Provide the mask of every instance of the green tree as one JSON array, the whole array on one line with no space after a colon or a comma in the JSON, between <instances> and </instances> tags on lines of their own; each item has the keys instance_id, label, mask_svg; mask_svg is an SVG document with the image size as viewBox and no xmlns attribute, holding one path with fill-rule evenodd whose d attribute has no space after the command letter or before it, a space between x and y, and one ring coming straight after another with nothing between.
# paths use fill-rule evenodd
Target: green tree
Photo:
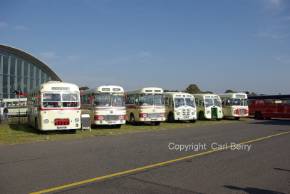
<instances>
[{"instance_id":1,"label":"green tree","mask_svg":"<svg viewBox=\"0 0 290 194\"><path fill-rule=\"evenodd\" d=\"M186 89L185 91L188 93L194 94L199 93L201 93L202 92L196 84L190 84Z\"/></svg>"},{"instance_id":2,"label":"green tree","mask_svg":"<svg viewBox=\"0 0 290 194\"><path fill-rule=\"evenodd\" d=\"M245 93L249 96L257 96L257 93L253 92L245 91Z\"/></svg>"},{"instance_id":3,"label":"green tree","mask_svg":"<svg viewBox=\"0 0 290 194\"><path fill-rule=\"evenodd\" d=\"M224 92L227 93L235 93L235 91L230 89L228 89Z\"/></svg>"},{"instance_id":4,"label":"green tree","mask_svg":"<svg viewBox=\"0 0 290 194\"><path fill-rule=\"evenodd\" d=\"M179 92L179 90L173 90L165 89L164 92Z\"/></svg>"},{"instance_id":5,"label":"green tree","mask_svg":"<svg viewBox=\"0 0 290 194\"><path fill-rule=\"evenodd\" d=\"M78 88L80 89L78 90L84 90L82 91L87 90L90 89L86 86L83 86Z\"/></svg>"}]
</instances>

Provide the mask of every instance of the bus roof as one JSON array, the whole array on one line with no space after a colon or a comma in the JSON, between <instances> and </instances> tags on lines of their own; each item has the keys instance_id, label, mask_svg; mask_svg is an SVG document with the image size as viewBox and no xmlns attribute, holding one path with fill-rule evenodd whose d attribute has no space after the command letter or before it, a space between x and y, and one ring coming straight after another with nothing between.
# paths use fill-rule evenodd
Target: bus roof
<instances>
[{"instance_id":1,"label":"bus roof","mask_svg":"<svg viewBox=\"0 0 290 194\"><path fill-rule=\"evenodd\" d=\"M177 97L181 97L194 98L194 96L192 94L183 92L165 92L164 94L167 96Z\"/></svg>"},{"instance_id":2,"label":"bus roof","mask_svg":"<svg viewBox=\"0 0 290 194\"><path fill-rule=\"evenodd\" d=\"M97 87L95 91L99 93L124 93L124 91L123 87L114 85L105 85Z\"/></svg>"},{"instance_id":3,"label":"bus roof","mask_svg":"<svg viewBox=\"0 0 290 194\"><path fill-rule=\"evenodd\" d=\"M48 81L48 82L41 84L40 88L40 92L49 91L74 91L79 92L79 87L75 84L69 83L58 81Z\"/></svg>"},{"instance_id":4,"label":"bus roof","mask_svg":"<svg viewBox=\"0 0 290 194\"><path fill-rule=\"evenodd\" d=\"M218 95L223 98L224 97L238 98L247 99L247 94L242 92L238 92L234 93L225 93Z\"/></svg>"},{"instance_id":5,"label":"bus roof","mask_svg":"<svg viewBox=\"0 0 290 194\"><path fill-rule=\"evenodd\" d=\"M266 99L290 99L290 95L262 95L258 96L248 96L248 99L261 99L259 100Z\"/></svg>"},{"instance_id":6,"label":"bus roof","mask_svg":"<svg viewBox=\"0 0 290 194\"><path fill-rule=\"evenodd\" d=\"M201 93L197 94L192 94L196 97L200 97L211 96L220 96L218 94L206 93Z\"/></svg>"},{"instance_id":7,"label":"bus roof","mask_svg":"<svg viewBox=\"0 0 290 194\"><path fill-rule=\"evenodd\" d=\"M127 92L127 94L136 94L134 93L141 94L163 94L163 89L158 87L145 87L143 88L142 88L138 90Z\"/></svg>"}]
</instances>

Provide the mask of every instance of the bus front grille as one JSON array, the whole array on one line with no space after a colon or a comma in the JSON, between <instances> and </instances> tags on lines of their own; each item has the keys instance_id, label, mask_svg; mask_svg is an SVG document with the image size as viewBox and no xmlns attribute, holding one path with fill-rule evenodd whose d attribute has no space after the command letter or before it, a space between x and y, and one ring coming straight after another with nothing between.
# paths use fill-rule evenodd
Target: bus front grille
<instances>
[{"instance_id":1,"label":"bus front grille","mask_svg":"<svg viewBox=\"0 0 290 194\"><path fill-rule=\"evenodd\" d=\"M240 115L247 115L248 113L247 109L240 109L239 111Z\"/></svg>"},{"instance_id":2,"label":"bus front grille","mask_svg":"<svg viewBox=\"0 0 290 194\"><path fill-rule=\"evenodd\" d=\"M182 112L183 116L189 116L190 114L190 110L188 109L183 109Z\"/></svg>"},{"instance_id":3,"label":"bus front grille","mask_svg":"<svg viewBox=\"0 0 290 194\"><path fill-rule=\"evenodd\" d=\"M119 120L119 115L105 115L104 118L104 120L111 121Z\"/></svg>"},{"instance_id":4,"label":"bus front grille","mask_svg":"<svg viewBox=\"0 0 290 194\"><path fill-rule=\"evenodd\" d=\"M148 114L148 118L159 118L160 117L160 113L150 113L152 114Z\"/></svg>"}]
</instances>

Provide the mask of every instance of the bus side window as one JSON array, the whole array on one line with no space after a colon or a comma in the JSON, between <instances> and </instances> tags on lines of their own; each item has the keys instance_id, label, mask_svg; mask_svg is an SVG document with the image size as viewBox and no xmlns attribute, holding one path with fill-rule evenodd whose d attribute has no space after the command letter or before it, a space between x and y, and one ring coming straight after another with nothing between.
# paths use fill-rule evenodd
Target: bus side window
<instances>
[{"instance_id":1,"label":"bus side window","mask_svg":"<svg viewBox=\"0 0 290 194\"><path fill-rule=\"evenodd\" d=\"M125 102L125 104L128 104L128 95L125 94L124 96Z\"/></svg>"},{"instance_id":2,"label":"bus side window","mask_svg":"<svg viewBox=\"0 0 290 194\"><path fill-rule=\"evenodd\" d=\"M169 97L165 97L165 104L166 106L170 106L170 104Z\"/></svg>"},{"instance_id":3,"label":"bus side window","mask_svg":"<svg viewBox=\"0 0 290 194\"><path fill-rule=\"evenodd\" d=\"M134 104L135 102L134 101L134 97L131 95L127 95L126 102L126 104Z\"/></svg>"},{"instance_id":4,"label":"bus side window","mask_svg":"<svg viewBox=\"0 0 290 194\"><path fill-rule=\"evenodd\" d=\"M173 98L170 98L170 102L169 103L171 107L174 107Z\"/></svg>"},{"instance_id":5,"label":"bus side window","mask_svg":"<svg viewBox=\"0 0 290 194\"><path fill-rule=\"evenodd\" d=\"M92 105L94 101L94 95L93 94L89 94L87 95L85 101L86 99L86 104Z\"/></svg>"},{"instance_id":6,"label":"bus side window","mask_svg":"<svg viewBox=\"0 0 290 194\"><path fill-rule=\"evenodd\" d=\"M86 104L85 97L86 99L86 95L82 95L81 98L81 102L82 104Z\"/></svg>"},{"instance_id":7,"label":"bus side window","mask_svg":"<svg viewBox=\"0 0 290 194\"><path fill-rule=\"evenodd\" d=\"M226 105L229 106L231 105L231 100L230 99L226 99Z\"/></svg>"},{"instance_id":8,"label":"bus side window","mask_svg":"<svg viewBox=\"0 0 290 194\"><path fill-rule=\"evenodd\" d=\"M139 102L139 100L140 96L135 96L134 99L134 103L135 105L139 105L140 100Z\"/></svg>"}]
</instances>

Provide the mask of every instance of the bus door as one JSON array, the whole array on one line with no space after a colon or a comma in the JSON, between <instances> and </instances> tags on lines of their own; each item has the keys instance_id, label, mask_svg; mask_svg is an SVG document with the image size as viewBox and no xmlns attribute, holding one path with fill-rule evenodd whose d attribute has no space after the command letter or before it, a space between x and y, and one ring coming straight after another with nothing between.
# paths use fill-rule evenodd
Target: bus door
<instances>
[{"instance_id":1,"label":"bus door","mask_svg":"<svg viewBox=\"0 0 290 194\"><path fill-rule=\"evenodd\" d=\"M218 113L217 115L218 112L217 107L212 107L211 110L211 115L212 119L217 119L218 117Z\"/></svg>"}]
</instances>

